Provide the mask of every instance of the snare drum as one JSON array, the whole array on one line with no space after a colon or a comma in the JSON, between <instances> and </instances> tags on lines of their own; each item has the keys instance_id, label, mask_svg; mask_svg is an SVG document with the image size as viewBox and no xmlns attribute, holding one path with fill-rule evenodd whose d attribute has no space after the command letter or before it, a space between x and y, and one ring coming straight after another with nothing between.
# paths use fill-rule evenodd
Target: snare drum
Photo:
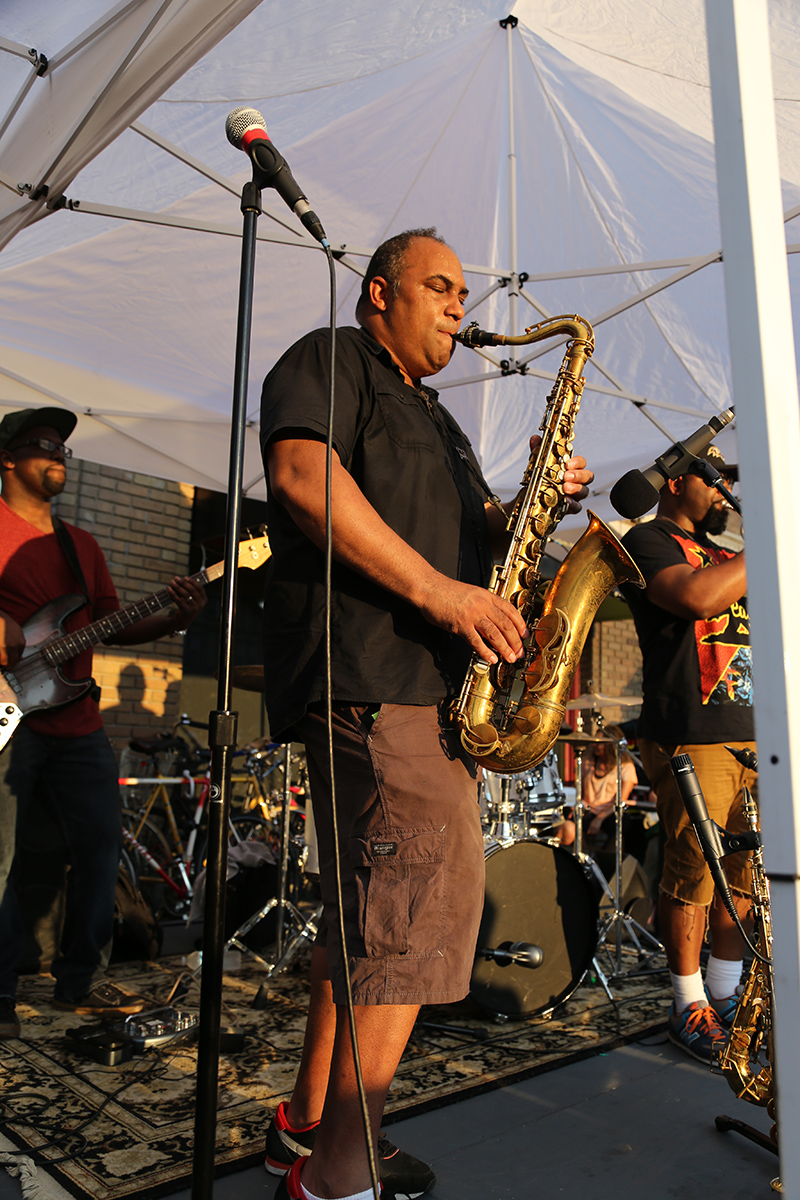
<instances>
[{"instance_id":1,"label":"snare drum","mask_svg":"<svg viewBox=\"0 0 800 1200\"><path fill-rule=\"evenodd\" d=\"M598 898L593 882L573 855L557 844L533 839L504 843L488 838L486 846L486 892L469 995L481 1007L494 1014L508 1017L547 1016L568 998L580 984L595 955L598 939ZM519 941L541 947L544 959L538 968L502 964L485 957L481 950L507 949Z\"/></svg>"}]
</instances>

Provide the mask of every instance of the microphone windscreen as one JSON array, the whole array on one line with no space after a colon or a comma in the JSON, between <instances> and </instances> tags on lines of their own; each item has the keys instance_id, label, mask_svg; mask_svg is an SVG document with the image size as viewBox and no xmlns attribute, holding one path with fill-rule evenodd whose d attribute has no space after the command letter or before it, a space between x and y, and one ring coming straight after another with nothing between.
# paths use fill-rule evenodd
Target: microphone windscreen
<instances>
[{"instance_id":1,"label":"microphone windscreen","mask_svg":"<svg viewBox=\"0 0 800 1200\"><path fill-rule=\"evenodd\" d=\"M244 135L252 128L261 128L266 135L266 124L262 114L250 107L240 107L233 110L226 119L225 127L227 139L238 149L242 149Z\"/></svg>"},{"instance_id":2,"label":"microphone windscreen","mask_svg":"<svg viewBox=\"0 0 800 1200\"><path fill-rule=\"evenodd\" d=\"M633 520L641 516L658 503L659 493L640 470L634 468L617 481L611 490L609 498L616 511L625 518Z\"/></svg>"}]
</instances>

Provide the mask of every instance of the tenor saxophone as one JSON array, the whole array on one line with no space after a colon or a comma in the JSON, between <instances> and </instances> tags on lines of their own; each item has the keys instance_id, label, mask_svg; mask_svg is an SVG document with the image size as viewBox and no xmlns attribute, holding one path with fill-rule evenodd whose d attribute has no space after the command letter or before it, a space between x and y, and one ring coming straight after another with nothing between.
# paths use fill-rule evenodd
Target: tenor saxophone
<instances>
[{"instance_id":1,"label":"tenor saxophone","mask_svg":"<svg viewBox=\"0 0 800 1200\"><path fill-rule=\"evenodd\" d=\"M506 526L512 538L503 566L496 568L489 589L517 607L528 625L524 656L516 664L488 664L475 654L453 711L464 747L481 765L500 775L513 775L533 768L547 756L561 730L569 689L588 631L602 601L623 581L644 587L640 571L610 529L590 511L588 528L563 561L552 583L542 579L541 562L549 536L565 513L568 505L561 488L564 461L572 456L574 426L585 381L582 372L595 347L592 326L580 316L563 315L541 322L517 337L483 332L475 322L455 337L466 346L526 344L565 334L569 340L541 425L542 441L530 457L521 485L521 492Z\"/></svg>"}]
</instances>

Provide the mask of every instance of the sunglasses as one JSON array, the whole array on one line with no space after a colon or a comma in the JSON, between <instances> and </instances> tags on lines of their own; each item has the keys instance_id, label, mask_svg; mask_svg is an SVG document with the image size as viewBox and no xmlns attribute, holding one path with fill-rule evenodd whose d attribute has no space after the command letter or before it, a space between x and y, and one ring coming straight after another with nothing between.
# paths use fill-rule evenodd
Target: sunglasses
<instances>
[{"instance_id":1,"label":"sunglasses","mask_svg":"<svg viewBox=\"0 0 800 1200\"><path fill-rule=\"evenodd\" d=\"M53 454L60 454L66 459L73 457L73 450L63 443L53 442L52 440L44 438L35 438L20 444L11 450L12 453L17 450L26 446L36 446L48 453Z\"/></svg>"}]
</instances>

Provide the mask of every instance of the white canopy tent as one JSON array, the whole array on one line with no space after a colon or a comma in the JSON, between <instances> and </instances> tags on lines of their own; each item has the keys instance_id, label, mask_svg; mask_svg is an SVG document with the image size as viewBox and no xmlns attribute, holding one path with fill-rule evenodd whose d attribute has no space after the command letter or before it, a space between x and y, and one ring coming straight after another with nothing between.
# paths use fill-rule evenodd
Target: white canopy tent
<instances>
[{"instance_id":1,"label":"white canopy tent","mask_svg":"<svg viewBox=\"0 0 800 1200\"><path fill-rule=\"evenodd\" d=\"M446 0L433 6L398 0L391 8L353 0L330 6L303 0L288 10L275 3L142 0L115 6L107 20L98 0L39 8L11 0L0 35L37 55L3 54L0 97L0 161L0 409L59 401L83 415L72 442L84 458L224 490L238 284L239 193L250 169L224 137L225 116L240 103L259 109L343 257L339 272L339 321L349 323L364 258L383 237L402 228L434 223L462 255L481 327L514 332L551 314L576 311L595 325L597 343L577 428L576 445L589 456L602 489L731 402L703 9L699 0L656 3L521 0L510 8L485 0ZM250 495L264 494L257 442L258 393L263 375L294 337L327 320L327 273L319 249L269 191L259 233L245 482ZM462 349L436 384L475 444L491 484L505 496L515 489L562 350L550 341L517 352L526 372L501 376L499 352L486 361ZM800 213L800 121L792 97L800 94L800 16L787 0L770 4L785 209ZM60 53L94 22L97 33L79 54ZM174 42L185 36L192 52L177 55ZM734 435L725 433L722 448L735 455ZM45 54L49 65L37 76L37 56Z\"/></svg>"},{"instance_id":2,"label":"white canopy tent","mask_svg":"<svg viewBox=\"0 0 800 1200\"><path fill-rule=\"evenodd\" d=\"M577 311L595 326L597 341L575 439L605 487L732 402L703 0L522 0L500 8L489 0L395 0L389 8L361 0L299 0L288 9L271 0L132 0L107 10L103 0L72 0L69 5L6 0L0 33L0 290L0 410L59 401L82 415L72 443L84 458L224 490L238 286L238 195L250 170L223 138L225 116L240 103L259 109L341 253L339 318L351 321L359 269L375 244L401 228L436 223L462 256L482 327L512 332L549 314ZM798 839L792 750L800 720L787 685L797 634L788 621L796 591L798 505L790 498L781 509L773 465L781 450L773 337L765 386L749 363L763 361L770 304L748 298L731 315L732 330L747 333L737 350L737 387L751 437L742 450L745 484L770 470L770 487L750 487L756 541L749 555L757 657L759 727L764 765L765 830L776 890L776 932L783 937L779 976L782 1129L794 1125L800 1047L793 1019L798 979ZM483 363L461 350L439 382L500 494L515 490L561 351L546 345ZM258 385L265 372L294 337L326 320L326 271L319 250L269 194L257 267L250 427L245 470L248 492L264 494L257 442ZM767 0L790 290L798 291L796 230L800 199L800 12L793 0ZM717 61L738 64L749 159L769 105L754 106L742 46ZM758 33L756 0L706 0L719 37L735 22ZM736 282L747 292L749 272L746 244L753 212L727 224ZM798 447L795 366L787 354L783 413L789 447ZM783 1144L786 1193L800 1195L800 1158L789 1135ZM720 177L744 199L754 182L721 156ZM715 91L721 128L727 118L718 75ZM785 350L790 321L775 301ZM729 457L736 452L733 433L719 439ZM594 507L612 516L601 495Z\"/></svg>"}]
</instances>

